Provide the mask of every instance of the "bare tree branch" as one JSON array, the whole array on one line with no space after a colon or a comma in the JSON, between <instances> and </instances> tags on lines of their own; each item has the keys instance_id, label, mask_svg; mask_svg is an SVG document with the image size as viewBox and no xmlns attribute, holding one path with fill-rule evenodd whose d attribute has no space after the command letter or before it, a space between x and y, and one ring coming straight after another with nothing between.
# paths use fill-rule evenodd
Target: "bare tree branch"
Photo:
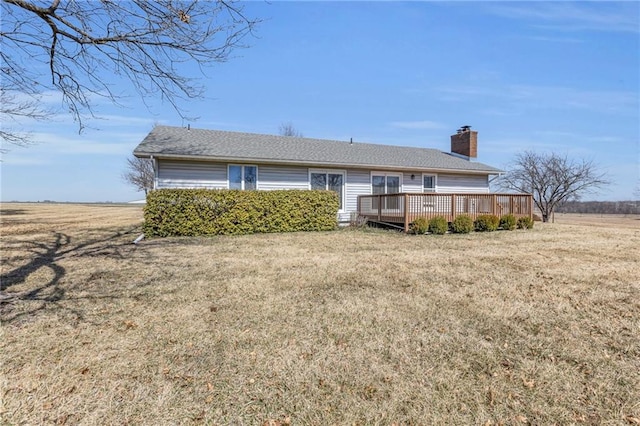
<instances>
[{"instance_id":1,"label":"bare tree branch","mask_svg":"<svg viewBox=\"0 0 640 426\"><path fill-rule=\"evenodd\" d=\"M498 185L505 189L525 193L531 193L535 204L542 214L543 221L548 221L555 209L563 203L569 201L577 201L583 194L610 184L606 174L599 171L597 167L593 162L584 160L572 160L567 157L553 153L549 154L542 154L529 151L518 155L507 173L500 178Z\"/></svg>"},{"instance_id":2,"label":"bare tree branch","mask_svg":"<svg viewBox=\"0 0 640 426\"><path fill-rule=\"evenodd\" d=\"M127 169L125 173L123 173L122 177L125 182L132 185L139 191L144 191L146 196L149 191L153 190L154 184L154 179L155 175L152 160L144 158L132 157L127 159Z\"/></svg>"},{"instance_id":3,"label":"bare tree branch","mask_svg":"<svg viewBox=\"0 0 640 426\"><path fill-rule=\"evenodd\" d=\"M50 112L42 107L38 96L18 96L14 93L9 92L0 87L0 153L5 154L8 150L6 144L10 144L18 146L27 146L32 143L31 134L27 131L23 130L17 119L22 118L29 118L35 120L44 120L50 117Z\"/></svg>"},{"instance_id":4,"label":"bare tree branch","mask_svg":"<svg viewBox=\"0 0 640 426\"><path fill-rule=\"evenodd\" d=\"M288 123L284 123L280 124L279 129L279 134L283 136L303 137L303 134L295 128L293 124L290 122L286 122Z\"/></svg>"},{"instance_id":5,"label":"bare tree branch","mask_svg":"<svg viewBox=\"0 0 640 426\"><path fill-rule=\"evenodd\" d=\"M93 116L94 97L101 97L115 103L123 96L111 86L111 76L115 75L129 81L142 99L158 95L174 107L181 117L186 118L180 104L183 100L202 96L203 88L194 76L183 75L182 64L195 64L202 72L205 67L227 61L232 50L243 47L242 40L251 33L259 21L246 16L236 1L163 0L95 1L52 0L48 2L33 0L1 0L2 27L0 31L0 72L2 93L38 95L46 91L56 91L62 94L63 103L82 130L86 116ZM2 103L2 113L9 115L19 109L17 104ZM6 140L3 133L3 141L14 143L11 134Z\"/></svg>"}]
</instances>

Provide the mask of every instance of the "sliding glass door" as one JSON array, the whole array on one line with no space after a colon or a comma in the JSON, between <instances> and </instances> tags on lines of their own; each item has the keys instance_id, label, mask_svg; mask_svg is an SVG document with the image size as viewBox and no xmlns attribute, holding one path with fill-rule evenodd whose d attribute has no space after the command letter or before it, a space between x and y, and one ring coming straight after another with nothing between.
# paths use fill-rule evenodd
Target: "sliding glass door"
<instances>
[{"instance_id":1,"label":"sliding glass door","mask_svg":"<svg viewBox=\"0 0 640 426\"><path fill-rule=\"evenodd\" d=\"M400 193L401 187L401 178L399 174L381 173L372 173L371 177L372 191L373 195L382 194L391 194ZM397 209L399 206L399 197L383 197L384 201L382 207L384 209ZM378 209L377 199L373 199L373 208Z\"/></svg>"}]
</instances>

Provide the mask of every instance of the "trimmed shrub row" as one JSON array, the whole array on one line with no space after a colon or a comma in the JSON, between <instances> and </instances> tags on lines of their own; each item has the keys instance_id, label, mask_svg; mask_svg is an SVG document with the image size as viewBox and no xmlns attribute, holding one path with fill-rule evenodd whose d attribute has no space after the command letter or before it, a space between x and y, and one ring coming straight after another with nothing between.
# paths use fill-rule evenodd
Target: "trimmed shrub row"
<instances>
[{"instance_id":1,"label":"trimmed shrub row","mask_svg":"<svg viewBox=\"0 0 640 426\"><path fill-rule=\"evenodd\" d=\"M444 217L440 216L428 220L423 217L417 218L410 226L411 230L416 234L424 234L428 231L433 234L445 234L449 229L454 233L469 233L473 231L482 232L489 232L498 230L500 228L504 230L525 229L533 229L533 220L528 217L523 217L516 219L515 215L509 214L505 215L500 218L494 215L479 215L474 222L472 218L466 214L458 215L449 225Z\"/></svg>"},{"instance_id":2,"label":"trimmed shrub row","mask_svg":"<svg viewBox=\"0 0 640 426\"><path fill-rule=\"evenodd\" d=\"M418 218L411 223L410 226L411 231L416 234L425 234L427 231L433 234L437 234L441 235L446 233L449 229L449 225L444 217L439 216L429 220L423 217Z\"/></svg>"},{"instance_id":3,"label":"trimmed shrub row","mask_svg":"<svg viewBox=\"0 0 640 426\"><path fill-rule=\"evenodd\" d=\"M190 189L161 189L149 192L144 210L144 220L143 231L148 237L220 235L231 235L259 233L334 230L337 226L338 196L334 191L299 190L255 191Z\"/></svg>"}]
</instances>

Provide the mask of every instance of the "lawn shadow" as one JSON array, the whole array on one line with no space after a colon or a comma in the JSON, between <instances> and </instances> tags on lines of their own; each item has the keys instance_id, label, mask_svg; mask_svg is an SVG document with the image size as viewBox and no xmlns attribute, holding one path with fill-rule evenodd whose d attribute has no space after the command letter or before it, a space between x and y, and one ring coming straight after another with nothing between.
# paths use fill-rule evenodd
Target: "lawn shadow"
<instances>
[{"instance_id":1,"label":"lawn shadow","mask_svg":"<svg viewBox=\"0 0 640 426\"><path fill-rule=\"evenodd\" d=\"M25 263L0 275L0 319L5 323L10 323L21 317L28 316L50 305L65 299L66 290L60 283L67 273L66 269L58 262L63 259L71 257L114 257L121 260L124 256L123 250L132 246L131 242L121 242L122 237L126 235L133 235L140 227L136 227L128 230L111 232L107 235L87 240L78 244L73 244L71 236L59 232L53 233L53 237L49 242L17 241L13 242L31 254ZM31 277L43 268L48 268L54 275L42 282L35 283L31 288L21 291L11 291L11 288L25 283ZM41 302L36 308L11 314L15 305L22 301L37 301Z\"/></svg>"}]
</instances>

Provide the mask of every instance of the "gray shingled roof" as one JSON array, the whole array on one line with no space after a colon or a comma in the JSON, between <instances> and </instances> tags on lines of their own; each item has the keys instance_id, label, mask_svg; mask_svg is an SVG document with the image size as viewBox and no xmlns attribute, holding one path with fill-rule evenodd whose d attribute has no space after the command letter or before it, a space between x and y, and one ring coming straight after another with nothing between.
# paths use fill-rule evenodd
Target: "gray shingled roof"
<instances>
[{"instance_id":1,"label":"gray shingled roof","mask_svg":"<svg viewBox=\"0 0 640 426\"><path fill-rule=\"evenodd\" d=\"M209 160L218 159L242 162L269 162L295 164L310 164L326 166L359 167L377 167L422 170L448 170L497 173L502 170L477 162L471 161L434 149L316 139L247 133L163 126L156 126L134 151L134 155L140 157L154 156L158 158L175 159L196 159Z\"/></svg>"}]
</instances>

